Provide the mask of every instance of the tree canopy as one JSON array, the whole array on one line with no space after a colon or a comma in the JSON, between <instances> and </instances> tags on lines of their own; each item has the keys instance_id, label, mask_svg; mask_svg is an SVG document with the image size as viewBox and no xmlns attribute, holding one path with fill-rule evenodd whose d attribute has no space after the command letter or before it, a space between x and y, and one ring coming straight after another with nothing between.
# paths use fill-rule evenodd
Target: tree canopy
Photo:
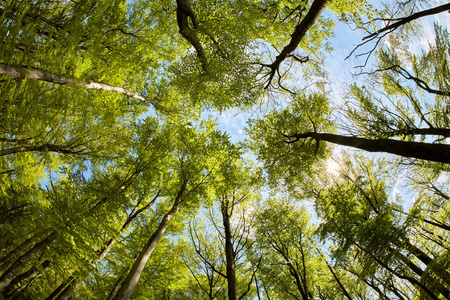
<instances>
[{"instance_id":1,"label":"tree canopy","mask_svg":"<svg viewBox=\"0 0 450 300\"><path fill-rule=\"evenodd\" d=\"M446 22L438 22L450 9L440 1L394 1L385 5L378 1L334 0L196 0L156 1L90 0L86 1L0 0L0 299L299 299L303 300L450 299L449 207L450 119L450 40ZM329 60L340 60L335 49L350 34L359 38L358 44L344 47L349 59L360 63L353 77L336 91L328 75L334 71ZM221 121L221 114L235 114L247 119L236 134Z\"/></svg>"}]
</instances>

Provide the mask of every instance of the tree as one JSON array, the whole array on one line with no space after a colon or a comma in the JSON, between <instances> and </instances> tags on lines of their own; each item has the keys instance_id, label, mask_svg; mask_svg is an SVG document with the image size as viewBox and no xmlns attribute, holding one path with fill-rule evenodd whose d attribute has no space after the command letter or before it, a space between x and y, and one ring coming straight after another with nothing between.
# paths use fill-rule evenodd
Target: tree
<instances>
[{"instance_id":1,"label":"tree","mask_svg":"<svg viewBox=\"0 0 450 300\"><path fill-rule=\"evenodd\" d=\"M221 296L221 291L227 289L226 298L231 299L242 299L251 295L255 274L260 266L258 262L249 264L248 252L252 245L251 232L254 226L254 217L256 212L250 207L258 204L260 196L256 189L259 185L260 178L251 167L245 165L239 160L235 160L224 165L219 172L219 179L214 188L215 203L209 207L204 208L208 210L207 221L203 227L192 225L189 229L189 235L195 254L186 262L199 286L211 299L216 295ZM206 283L200 282L199 278L206 277L208 279ZM200 263L203 266L200 271L196 263ZM208 232L209 228L215 228L213 232ZM226 289L224 282L226 280Z\"/></svg>"},{"instance_id":2,"label":"tree","mask_svg":"<svg viewBox=\"0 0 450 300\"><path fill-rule=\"evenodd\" d=\"M368 89L356 84L351 86L345 114L350 123L340 125L332 116L335 99L329 99L323 66L326 51L332 51L330 41L338 18L353 15L364 28L377 28L376 23L364 24L363 20L377 21L373 7L365 1L247 0L233 1L191 0L159 1L90 0L84 1L0 1L0 294L7 299L131 299L257 298L342 299L406 298L449 298L448 209L447 175L448 33L436 26L436 42L421 54L408 51L406 38L417 38L404 30L378 51L378 66L366 77ZM344 175L326 179L327 158L333 153L327 141L414 157L408 164L408 175L422 180L413 183L413 209L407 210L391 201L387 178L403 172L399 163L386 175L387 166L363 168L371 163L350 158ZM205 120L204 115L232 108L238 112L268 104L281 103L267 108L271 112L263 118L250 121L248 150L253 150L264 165L257 177L243 161L242 144L234 145L212 120ZM302 199L315 200L325 244L320 245L305 209L299 204ZM418 13L416 7L393 27L436 10ZM193 219L205 219L208 210L210 218L203 227L194 225ZM259 192L269 188L270 198ZM444 154L430 152L441 147ZM406 5L415 5L419 1L407 1ZM394 27L379 30L382 35ZM326 247L335 241L334 249Z\"/></svg>"},{"instance_id":3,"label":"tree","mask_svg":"<svg viewBox=\"0 0 450 300\"><path fill-rule=\"evenodd\" d=\"M295 202L284 199L271 198L267 201L263 208L258 214L256 220L256 226L254 252L254 257L261 257L261 265L258 278L263 284L267 298L300 299L304 300L325 297L329 299L352 299L347 289L343 284L345 280L342 274L329 265L324 256L318 249L318 245L315 240L315 228L311 223L309 214L304 206L299 207Z\"/></svg>"},{"instance_id":4,"label":"tree","mask_svg":"<svg viewBox=\"0 0 450 300\"><path fill-rule=\"evenodd\" d=\"M409 284L417 288L417 294L426 295L437 300L440 293L444 298L449 298L449 287L447 271L434 273L434 279L423 277L425 273L422 266L427 269L433 265L434 257L430 255L427 249L418 247L414 241L414 237L410 233L414 223L397 212L403 209L396 203L389 202L386 186L387 171L382 172L384 162L370 162L366 160L357 160L352 163L348 159L343 167L341 177L335 181L334 185L317 192L316 203L319 216L325 220L320 226L322 237L329 236L335 246L333 257L347 264L351 256L356 257L359 265L355 271L354 266L350 269L361 278L381 281L385 287ZM392 278L392 276L377 276L385 271L398 278L402 283L385 282L386 278ZM399 291L395 287L387 293Z\"/></svg>"},{"instance_id":5,"label":"tree","mask_svg":"<svg viewBox=\"0 0 450 300\"><path fill-rule=\"evenodd\" d=\"M175 155L175 163L172 174L173 182L171 182L172 190L170 194L173 198L173 203L170 209L164 216L160 222L158 227L153 233L146 244L143 248L114 299L129 299L140 277L149 258L159 241L163 236L170 222L182 204L194 207L199 204L202 195L207 201L204 185L213 178L215 170L213 169L221 164L223 160L229 159L235 150L229 143L226 137L214 129L213 124L203 123L204 130L197 133L194 127L190 128L186 127L175 132L173 143ZM227 156L223 155L227 152Z\"/></svg>"},{"instance_id":6,"label":"tree","mask_svg":"<svg viewBox=\"0 0 450 300\"><path fill-rule=\"evenodd\" d=\"M401 67L400 53L392 49L380 50L380 68L367 82L372 88L352 86L350 95L355 101L350 98L343 110L344 121L339 123L341 129L347 131L351 136L333 133L330 118L329 100L322 94L299 97L282 111L275 111L266 116L264 120L250 121L249 133L254 141L252 147L257 149L258 139L262 148L257 150L261 160L266 161L266 165L273 165L274 160L286 160L285 155L294 156L304 160L311 156L311 148L315 148L317 155L321 155L321 142L328 142L338 145L347 146L370 152L383 152L406 157L449 164L450 148L444 141L449 136L447 114L441 112L446 111L447 91L445 80L447 72L447 60L435 59L447 55L445 49L448 49L448 33L437 27L436 47L432 47L429 52L418 57L408 52L402 54L410 58L415 75L411 74L405 67ZM420 91L406 85L408 81L435 97L435 103L431 104L427 96L421 96ZM430 76L433 71L436 84L441 88L432 88L420 78Z\"/></svg>"}]
</instances>

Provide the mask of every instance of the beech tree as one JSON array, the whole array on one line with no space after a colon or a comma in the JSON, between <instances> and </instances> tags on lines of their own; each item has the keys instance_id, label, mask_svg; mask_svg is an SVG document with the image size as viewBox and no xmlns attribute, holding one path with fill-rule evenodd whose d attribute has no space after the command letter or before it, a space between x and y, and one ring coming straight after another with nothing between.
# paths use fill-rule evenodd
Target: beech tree
<instances>
[{"instance_id":1,"label":"beech tree","mask_svg":"<svg viewBox=\"0 0 450 300\"><path fill-rule=\"evenodd\" d=\"M239 161L233 161L224 165L219 172L220 179L214 187L215 202L204 208L208 211L207 218L202 225L190 224L189 231L189 236L193 249L187 253L185 260L194 280L206 296L210 299L217 298L240 299L250 297L254 294L253 283L260 264L256 261L249 264L248 254L253 244L252 232L254 227L254 218L256 211L251 207L258 204L261 197L256 189L259 185L261 179L253 169Z\"/></svg>"},{"instance_id":2,"label":"beech tree","mask_svg":"<svg viewBox=\"0 0 450 300\"><path fill-rule=\"evenodd\" d=\"M315 233L316 228L311 224L309 214L305 207L296 207L295 202L291 202L287 199L275 199L268 200L256 218L255 244L252 250L255 257L261 257L261 266L258 272L258 277L268 298L305 299L325 298L332 299L353 299L350 294L356 295L350 288L349 281L342 272L329 264L326 257L319 249L319 245Z\"/></svg>"},{"instance_id":3,"label":"beech tree","mask_svg":"<svg viewBox=\"0 0 450 300\"><path fill-rule=\"evenodd\" d=\"M440 255L430 255L428 249L419 247L411 230L415 225L411 218L405 218L402 207L394 202L389 202L386 185L387 171L383 171L385 162L371 162L367 160L357 160L353 163L348 160L344 162L341 175L332 186L317 192L316 201L317 211L324 221L320 226L320 230L323 237L328 236L333 240L335 258L346 263L353 260L351 256L356 257L362 273L351 267L350 271L362 278L373 278L389 288L392 283L394 288L385 290L384 293L395 293L399 286L415 286L418 294L435 299L439 299L439 293L445 298L449 297L449 285L447 271L433 269L435 259L439 260ZM385 282L387 277L377 275L385 271L397 278L393 281ZM431 271L434 279L422 276ZM401 293L408 294L407 290L400 288ZM368 283L374 288L379 284ZM344 223L340 218L346 219Z\"/></svg>"},{"instance_id":4,"label":"beech tree","mask_svg":"<svg viewBox=\"0 0 450 300\"><path fill-rule=\"evenodd\" d=\"M84 1L0 0L0 298L15 299L257 299L443 299L450 298L449 266L448 163L449 38L446 27L435 25L436 40L420 51L409 45L417 43L418 35L393 28L405 28L421 17L447 11L449 5L431 1L428 7L417 5L420 1L394 2L392 7L409 8L393 15L373 1L281 0L254 1L168 0L159 1L91 0ZM334 26L350 17L375 40L390 32L376 53L376 63L372 69L362 69L359 79L349 83L343 102L329 96L324 53L333 51ZM231 143L243 136L226 133L209 115L230 109L236 113L254 111L245 142ZM337 155L331 144L405 157L389 164L355 156L345 158L341 168L330 176L329 157ZM401 183L388 179L408 177L407 193L395 194ZM247 163L255 153L260 162L256 176ZM301 204L306 200L314 203L318 219ZM387 15L392 23L380 25ZM411 208L398 204L404 200Z\"/></svg>"}]
</instances>

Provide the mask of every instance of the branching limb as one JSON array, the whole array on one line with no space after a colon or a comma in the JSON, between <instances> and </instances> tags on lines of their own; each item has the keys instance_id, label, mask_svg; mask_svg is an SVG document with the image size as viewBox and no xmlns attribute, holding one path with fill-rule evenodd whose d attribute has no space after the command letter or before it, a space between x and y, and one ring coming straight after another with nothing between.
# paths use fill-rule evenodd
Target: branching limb
<instances>
[{"instance_id":1,"label":"branching limb","mask_svg":"<svg viewBox=\"0 0 450 300\"><path fill-rule=\"evenodd\" d=\"M203 69L206 71L207 61L205 51L196 34L194 30L189 26L189 18L191 19L194 29L198 29L198 22L195 14L192 8L189 0L177 0L177 21L180 34L193 46L196 51L199 58L202 64Z\"/></svg>"},{"instance_id":2,"label":"branching limb","mask_svg":"<svg viewBox=\"0 0 450 300\"><path fill-rule=\"evenodd\" d=\"M290 57L290 55L297 47L308 31L312 26L318 19L323 11L329 3L327 0L315 0L312 4L308 12L305 17L295 28L294 32L291 36L291 40L288 45L284 47L280 54L278 55L273 63L266 66L271 69L267 77L269 77L265 86L266 90L269 87L281 64L286 58ZM306 62L305 59L300 59L301 62Z\"/></svg>"},{"instance_id":3,"label":"branching limb","mask_svg":"<svg viewBox=\"0 0 450 300\"><path fill-rule=\"evenodd\" d=\"M386 26L379 30L363 38L363 40L370 39L374 37L376 37L381 33L388 31L392 31L398 28L399 27L419 18L447 11L450 11L450 3L448 3L443 5L419 12L413 14L407 17L404 18L394 19L398 21L396 22Z\"/></svg>"}]
</instances>

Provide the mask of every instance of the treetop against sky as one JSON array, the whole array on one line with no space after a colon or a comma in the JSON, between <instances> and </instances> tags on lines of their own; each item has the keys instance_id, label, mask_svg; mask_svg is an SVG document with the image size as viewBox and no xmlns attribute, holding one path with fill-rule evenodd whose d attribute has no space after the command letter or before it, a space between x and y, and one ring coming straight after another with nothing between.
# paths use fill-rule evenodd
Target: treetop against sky
<instances>
[{"instance_id":1,"label":"treetop against sky","mask_svg":"<svg viewBox=\"0 0 450 300\"><path fill-rule=\"evenodd\" d=\"M304 300L421 299L450 299L449 213L450 111L450 73L449 4L443 1L394 1L385 5L377 1L305 0L242 0L232 1L198 0L129 1L119 0L55 1L40 0L0 1L0 269L0 299L300 299Z\"/></svg>"}]
</instances>

